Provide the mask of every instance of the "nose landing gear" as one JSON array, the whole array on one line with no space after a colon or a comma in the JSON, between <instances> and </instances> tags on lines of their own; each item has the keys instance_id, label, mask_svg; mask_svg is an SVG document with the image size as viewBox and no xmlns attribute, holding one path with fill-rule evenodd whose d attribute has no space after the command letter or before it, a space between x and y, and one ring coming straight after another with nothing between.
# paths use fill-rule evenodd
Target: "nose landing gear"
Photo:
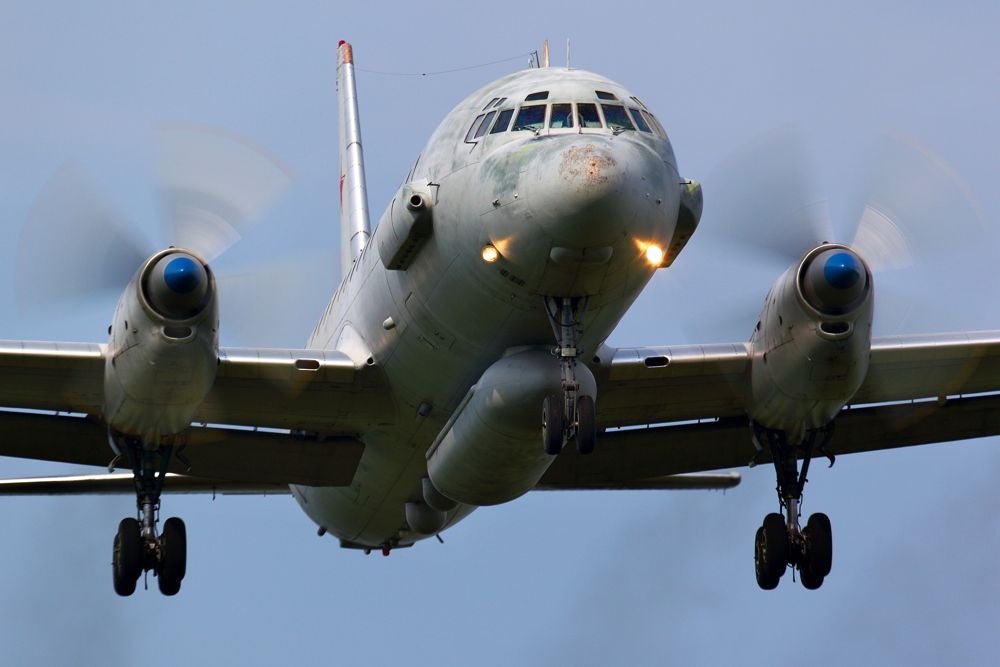
<instances>
[{"instance_id":1,"label":"nose landing gear","mask_svg":"<svg viewBox=\"0 0 1000 667\"><path fill-rule=\"evenodd\" d=\"M803 453L802 470L798 471L797 447L788 444L786 432L762 428L754 423L754 441L760 451L762 442L768 443L774 462L777 479L777 491L783 515L778 513L768 514L756 532L754 554L756 579L761 589L770 590L776 587L787 566L797 569L803 586L811 590L819 588L830 571L832 564L832 533L830 521L826 514L818 513L811 515L804 529L800 529L799 514L802 493L814 447L819 438L819 450L827 455L833 465L834 457L825 450L832 433L832 425L808 433L800 448Z\"/></svg>"},{"instance_id":2,"label":"nose landing gear","mask_svg":"<svg viewBox=\"0 0 1000 667\"><path fill-rule=\"evenodd\" d=\"M128 517L120 522L113 544L113 582L115 592L123 597L134 593L139 576L145 571L153 571L158 581L158 586L162 594L172 596L178 592L186 572L186 530L182 519L174 517L165 520L161 534L157 535L157 529L160 496L172 451L171 446L162 446L155 450L145 449L139 441L127 437L116 440L126 451L132 464L137 497L139 519Z\"/></svg>"},{"instance_id":3,"label":"nose landing gear","mask_svg":"<svg viewBox=\"0 0 1000 667\"><path fill-rule=\"evenodd\" d=\"M593 453L596 442L596 413L594 395L582 393L578 375L579 340L582 334L582 320L587 304L587 297L545 297L545 307L557 340L553 353L560 360L562 395L554 394L543 399L542 414L542 437L546 455L558 455L568 441L575 439L579 454Z\"/></svg>"}]
</instances>

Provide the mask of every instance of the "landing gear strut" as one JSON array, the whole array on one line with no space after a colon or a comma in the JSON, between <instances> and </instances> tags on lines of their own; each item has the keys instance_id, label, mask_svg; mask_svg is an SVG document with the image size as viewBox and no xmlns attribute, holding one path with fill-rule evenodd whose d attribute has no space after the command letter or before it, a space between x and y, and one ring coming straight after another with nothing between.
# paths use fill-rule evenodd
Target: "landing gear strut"
<instances>
[{"instance_id":1,"label":"landing gear strut","mask_svg":"<svg viewBox=\"0 0 1000 667\"><path fill-rule=\"evenodd\" d=\"M132 465L137 498L137 518L127 517L120 522L113 544L113 580L115 592L122 596L129 596L134 592L140 575L144 572L154 571L161 594L172 596L178 592L186 571L186 530L182 520L174 517L165 520L161 534L157 535L160 499L166 472L174 448L165 444L154 450L144 448L140 441L130 438L116 438L115 442L119 449L124 449Z\"/></svg>"},{"instance_id":2,"label":"landing gear strut","mask_svg":"<svg viewBox=\"0 0 1000 667\"><path fill-rule=\"evenodd\" d=\"M542 430L544 447L547 454L558 455L568 441L575 438L578 452L582 454L592 454L596 441L596 413L594 397L586 394L581 394L581 387L577 377L578 344L582 333L582 318L587 306L587 297L545 297L545 307L558 343L552 352L560 360L562 395L554 394L546 397L543 402L543 419Z\"/></svg>"},{"instance_id":3,"label":"landing gear strut","mask_svg":"<svg viewBox=\"0 0 1000 667\"><path fill-rule=\"evenodd\" d=\"M776 587L787 566L797 569L803 586L810 590L819 588L830 571L832 563L832 532L829 518L823 512L811 515L804 529L800 528L800 507L802 494L813 452L816 447L829 458L831 467L835 458L826 448L832 435L832 425L808 432L800 445L790 445L784 431L765 429L756 423L752 425L754 442L760 453L767 445L773 458L777 480L777 492L781 509L784 515L777 513L768 514L756 534L754 556L757 582L762 589L770 590ZM798 467L798 452L803 458L801 472Z\"/></svg>"}]
</instances>

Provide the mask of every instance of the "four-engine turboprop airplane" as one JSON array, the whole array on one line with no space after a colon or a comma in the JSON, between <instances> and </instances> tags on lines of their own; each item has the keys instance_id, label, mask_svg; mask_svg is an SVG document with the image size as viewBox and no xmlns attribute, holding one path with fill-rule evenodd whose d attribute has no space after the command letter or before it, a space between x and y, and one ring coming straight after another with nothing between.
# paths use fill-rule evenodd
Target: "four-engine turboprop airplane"
<instances>
[{"instance_id":1,"label":"four-engine turboprop airplane","mask_svg":"<svg viewBox=\"0 0 1000 667\"><path fill-rule=\"evenodd\" d=\"M153 571L163 594L177 594L187 565L184 523L173 517L158 525L162 492L290 492L323 533L333 533L345 548L388 551L437 535L481 506L506 503L534 489L649 489L724 488L739 483L739 475L708 471L773 461L781 510L767 515L754 541L757 582L771 590L790 566L808 589L819 587L832 568L832 536L827 515L814 513L803 526L798 508L810 458L998 434L998 396L961 396L1000 390L1000 332L872 338L874 276L858 249L824 241L805 251L772 286L748 343L614 349L604 342L656 270L671 266L697 228L702 208L701 186L681 177L669 139L652 111L625 87L591 72L544 66L508 75L479 89L455 107L435 131L380 220L370 233L351 46L340 43L339 64L343 280L303 350L220 348L216 277L199 247L168 247L145 260L121 294L105 344L0 341L0 455L125 468L129 473L9 480L0 485L3 494L136 492L137 515L122 520L114 539L113 579L116 592L129 596L143 571Z\"/></svg>"}]
</instances>

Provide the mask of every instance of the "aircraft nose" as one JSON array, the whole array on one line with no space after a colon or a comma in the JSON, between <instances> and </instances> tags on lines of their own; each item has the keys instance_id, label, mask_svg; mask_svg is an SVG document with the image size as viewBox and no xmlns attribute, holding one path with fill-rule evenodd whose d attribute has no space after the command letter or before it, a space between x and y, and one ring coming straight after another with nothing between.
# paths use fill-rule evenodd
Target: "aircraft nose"
<instances>
[{"instance_id":1,"label":"aircraft nose","mask_svg":"<svg viewBox=\"0 0 1000 667\"><path fill-rule=\"evenodd\" d=\"M635 218L636 196L641 197L642 182L658 178L664 165L647 149L623 137L592 136L584 136L567 141L563 138L554 141L536 156L528 170L525 195L535 221L547 234L555 245L577 249L611 245L625 233L628 221Z\"/></svg>"}]
</instances>

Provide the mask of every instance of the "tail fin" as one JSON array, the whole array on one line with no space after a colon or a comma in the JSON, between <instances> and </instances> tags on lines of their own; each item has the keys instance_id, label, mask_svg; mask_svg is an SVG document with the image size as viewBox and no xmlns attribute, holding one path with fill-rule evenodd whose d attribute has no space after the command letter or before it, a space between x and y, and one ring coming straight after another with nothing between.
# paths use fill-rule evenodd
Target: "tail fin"
<instances>
[{"instance_id":1,"label":"tail fin","mask_svg":"<svg viewBox=\"0 0 1000 667\"><path fill-rule=\"evenodd\" d=\"M339 135L341 230L341 269L344 277L349 273L354 262L360 255L370 236L370 227L363 156L354 72L352 46L344 41L339 41L337 78L339 113Z\"/></svg>"}]
</instances>

